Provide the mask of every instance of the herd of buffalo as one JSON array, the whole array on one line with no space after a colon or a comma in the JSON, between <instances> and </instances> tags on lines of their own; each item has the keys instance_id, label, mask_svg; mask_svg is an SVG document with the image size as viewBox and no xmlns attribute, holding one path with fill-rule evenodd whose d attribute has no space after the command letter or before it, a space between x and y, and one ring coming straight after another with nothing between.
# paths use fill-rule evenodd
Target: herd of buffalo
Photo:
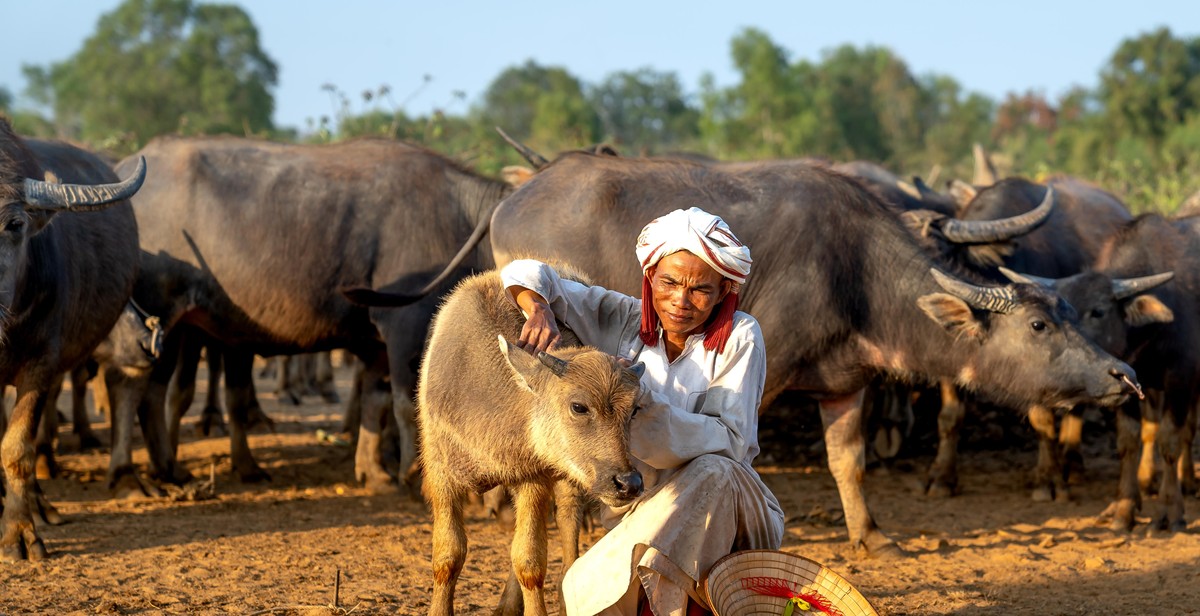
<instances>
[{"instance_id":1,"label":"herd of buffalo","mask_svg":"<svg viewBox=\"0 0 1200 616\"><path fill-rule=\"evenodd\" d=\"M1117 197L1080 179L977 178L939 192L916 180L907 183L875 164L811 159L723 162L693 156L623 157L606 147L564 153L551 162L513 141L532 167L494 180L422 147L382 138L324 145L294 145L231 137L160 137L116 165L70 144L19 137L0 117L0 383L16 388L16 404L0 414L3 510L0 561L45 558L39 524L60 519L35 479L39 453L48 456L58 394L68 373L79 393L94 369L113 415L109 488L119 495L192 480L177 458L178 422L189 405L201 348L220 360L234 472L245 482L266 479L247 443L246 430L261 415L254 386L254 358L341 349L358 359L355 388L360 414L354 475L374 491L410 487L417 471L415 394L431 324L447 294L470 276L528 257L569 265L593 283L638 296L642 276L632 248L643 224L672 210L699 207L722 217L751 248L756 266L741 293L741 309L757 318L765 340L768 368L762 408L787 389L801 391L819 403L830 470L838 485L851 543L874 555L900 551L873 519L864 492L864 400L907 396L902 387L920 385L940 392L939 449L926 486L931 494L950 495L957 489L956 452L966 393L1025 411L1042 440L1035 497L1065 498L1069 454L1083 404L1116 408L1121 478L1110 513L1114 528L1130 530L1151 480L1160 481L1152 526L1169 532L1184 529L1184 496L1197 488L1191 455L1200 373L1200 215L1132 215ZM484 364L466 363L437 376L448 392L487 380ZM149 453L148 482L132 462L132 432L139 424ZM386 459L393 432L398 436L399 470ZM520 413L492 413L498 434ZM595 445L593 458L612 457L611 447ZM537 442L538 455L554 456L554 448ZM439 328L459 326L446 316Z\"/></svg>"}]
</instances>

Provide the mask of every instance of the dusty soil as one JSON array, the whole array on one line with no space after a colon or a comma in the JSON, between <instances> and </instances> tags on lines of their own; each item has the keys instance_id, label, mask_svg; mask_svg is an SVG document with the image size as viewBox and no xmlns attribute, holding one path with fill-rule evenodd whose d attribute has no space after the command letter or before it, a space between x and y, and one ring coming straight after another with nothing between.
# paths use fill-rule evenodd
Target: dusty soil
<instances>
[{"instance_id":1,"label":"dusty soil","mask_svg":"<svg viewBox=\"0 0 1200 616\"><path fill-rule=\"evenodd\" d=\"M195 475L206 478L216 468L216 498L205 500L152 499L135 502L110 502L103 481L108 453L62 454L63 477L42 483L69 523L41 530L52 556L42 563L0 564L0 614L327 614L424 613L431 587L429 560L431 524L423 504L403 496L372 496L352 482L352 448L316 438L317 430L334 431L341 425L341 406L310 401L299 407L281 405L269 393L270 383L259 382L263 407L277 422L277 434L253 434L250 445L274 481L260 485L240 485L230 475L226 437L201 437L185 426L180 458ZM759 469L789 514L784 549L821 561L850 579L883 614L1180 614L1200 611L1200 536L1195 522L1181 535L1150 538L1143 523L1131 535L1112 534L1094 521L1114 493L1117 468L1110 444L1102 434L1092 441L1085 484L1075 486L1071 503L1034 503L1028 498L1027 477L1035 457L1031 446L963 452L962 494L950 500L930 500L920 495L921 470L931 461L926 449L867 476L868 494L879 522L911 555L895 562L865 559L848 548L835 486L811 441L817 417L796 417L800 407L782 407L764 416L764 445L769 454ZM487 613L496 602L507 572L508 534L502 526L475 511L469 514L470 551L456 599L460 614ZM560 576L559 550L551 545L552 578ZM351 375L342 369L337 376L344 395ZM70 452L72 438L64 426L61 445ZM1197 501L1188 498L1188 515L1196 517ZM144 450L134 461L146 464ZM96 425L107 438L107 424Z\"/></svg>"}]
</instances>

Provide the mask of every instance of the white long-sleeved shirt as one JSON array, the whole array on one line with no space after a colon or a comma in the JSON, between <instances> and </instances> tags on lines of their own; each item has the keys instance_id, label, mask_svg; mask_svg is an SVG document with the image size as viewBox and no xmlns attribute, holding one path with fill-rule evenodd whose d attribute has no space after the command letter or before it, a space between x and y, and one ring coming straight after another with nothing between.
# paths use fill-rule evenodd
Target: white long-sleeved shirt
<instances>
[{"instance_id":1,"label":"white long-sleeved shirt","mask_svg":"<svg viewBox=\"0 0 1200 616\"><path fill-rule=\"evenodd\" d=\"M641 301L618 292L561 278L549 265L533 260L517 260L500 270L504 287L520 286L534 291L546 299L556 318L573 330L584 343L614 355L640 361L647 367L641 381L651 394L654 404L643 404L631 424L630 452L642 472L647 491L667 478L672 472L702 454L719 454L749 466L759 451L757 436L758 416L766 374L765 350L761 330L753 317L740 311L734 314L732 333L722 354L704 349L702 332L689 337L681 354L673 362L668 361L663 335L654 347L645 346L639 336Z\"/></svg>"}]
</instances>

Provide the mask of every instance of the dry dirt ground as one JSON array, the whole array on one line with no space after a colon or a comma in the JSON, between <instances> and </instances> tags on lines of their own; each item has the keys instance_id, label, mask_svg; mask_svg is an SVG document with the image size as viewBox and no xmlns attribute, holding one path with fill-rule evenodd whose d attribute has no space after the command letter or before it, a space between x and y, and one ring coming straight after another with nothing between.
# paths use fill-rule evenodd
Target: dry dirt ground
<instances>
[{"instance_id":1,"label":"dry dirt ground","mask_svg":"<svg viewBox=\"0 0 1200 616\"><path fill-rule=\"evenodd\" d=\"M277 434L254 433L250 446L274 480L263 485L241 485L229 475L228 440L220 436L202 438L185 425L181 459L195 475L205 477L216 467L216 498L192 501L164 498L132 502L110 502L103 481L108 453L62 454L63 477L42 483L69 523L41 530L52 557L41 563L0 564L0 614L416 614L425 612L431 586L429 563L431 523L423 504L402 496L371 496L352 482L352 449L317 439L316 430L336 431L341 421L341 406L310 401L299 407L280 405L270 393L270 383L259 381L263 407L277 421ZM929 500L916 490L930 456L922 454L867 475L868 494L879 523L910 553L904 560L865 560L847 547L836 488L819 457L810 451L813 430L779 429L780 417L803 410L777 407L764 418L766 449L776 452L758 468L789 514L784 548L824 563L850 579L882 614L1179 614L1200 612L1200 534L1193 522L1183 534L1150 539L1143 523L1130 535L1112 534L1094 521L1115 490L1116 460L1104 437L1088 460L1086 483L1075 487L1071 503L1034 503L1028 498L1027 477L1035 457L1031 447L963 453L962 494L950 500ZM497 601L507 569L508 537L506 529L477 512L469 514L470 553L456 595L459 614L488 613ZM560 577L559 550L551 545L551 576ZM344 395L351 375L343 368L337 376ZM1195 519L1200 506L1189 496L1187 514ZM785 432L797 455L777 445ZM62 445L70 451L69 428L63 427ZM798 422L811 428L816 415ZM144 451L134 460L146 464ZM108 425L98 424L103 439Z\"/></svg>"}]
</instances>

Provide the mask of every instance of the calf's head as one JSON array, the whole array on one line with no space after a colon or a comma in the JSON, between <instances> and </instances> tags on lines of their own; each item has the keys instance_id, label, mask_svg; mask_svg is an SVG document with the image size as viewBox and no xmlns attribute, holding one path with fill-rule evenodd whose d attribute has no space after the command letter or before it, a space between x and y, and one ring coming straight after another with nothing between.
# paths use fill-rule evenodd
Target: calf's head
<instances>
[{"instance_id":1,"label":"calf's head","mask_svg":"<svg viewBox=\"0 0 1200 616\"><path fill-rule=\"evenodd\" d=\"M1052 292L1037 285L1020 284L1001 287L984 287L972 285L932 270L935 279L946 292L922 296L917 302L930 318L973 347L957 379L962 384L982 389L1008 401L1064 407L1086 402L1108 405L1120 404L1130 393L1139 393L1135 373L1129 366L1104 352L1077 329L1077 316L1071 305Z\"/></svg>"},{"instance_id":2,"label":"calf's head","mask_svg":"<svg viewBox=\"0 0 1200 616\"><path fill-rule=\"evenodd\" d=\"M518 385L532 394L535 401L529 412L532 449L540 461L579 484L605 503L616 506L627 503L641 495L643 487L642 475L632 468L628 452L629 426L640 391L640 377L645 368L640 363L626 369L612 356L588 347L564 349L557 356L546 353L530 354L517 348L501 337L500 347Z\"/></svg>"}]
</instances>

